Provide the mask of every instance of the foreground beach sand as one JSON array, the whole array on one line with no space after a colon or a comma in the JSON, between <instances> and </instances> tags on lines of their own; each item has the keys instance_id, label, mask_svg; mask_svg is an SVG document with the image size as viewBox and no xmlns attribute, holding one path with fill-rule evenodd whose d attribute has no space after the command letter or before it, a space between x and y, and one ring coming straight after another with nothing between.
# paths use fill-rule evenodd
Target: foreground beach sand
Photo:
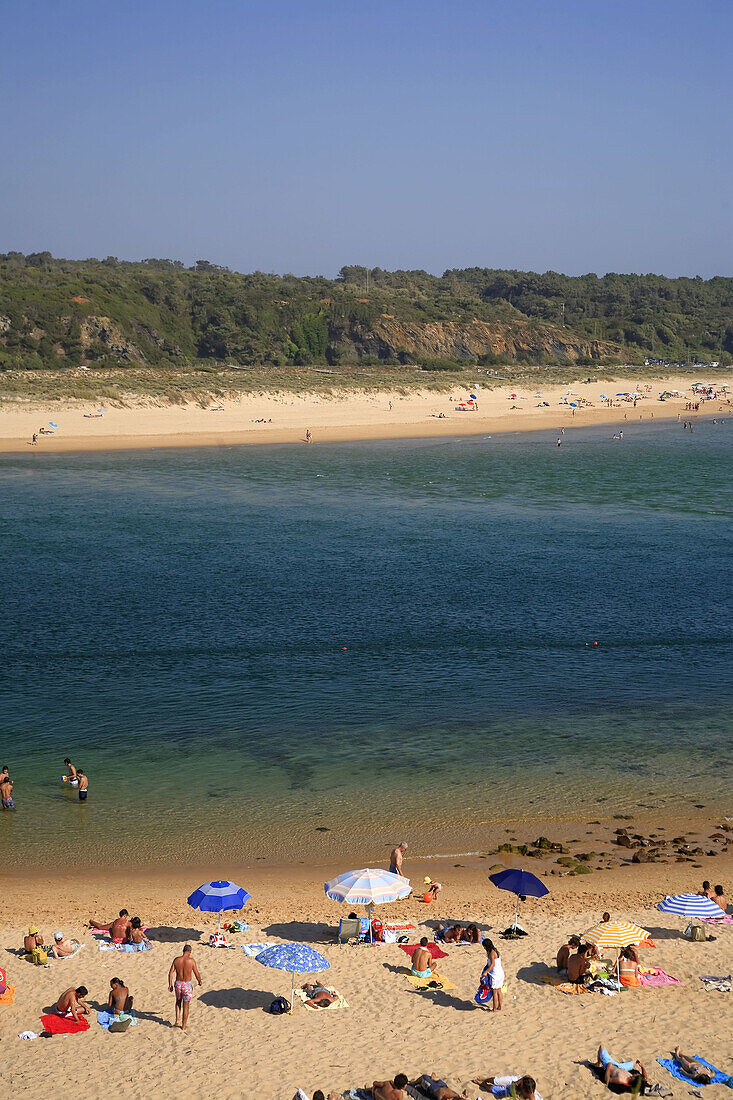
<instances>
[{"instance_id":1,"label":"foreground beach sand","mask_svg":"<svg viewBox=\"0 0 733 1100\"><path fill-rule=\"evenodd\" d=\"M201 404L155 405L132 398L124 407L106 407L102 418L84 417L97 411L89 402L16 402L0 405L0 452L61 451L221 445L263 443L303 443L309 429L314 443L356 440L417 437L437 437L525 430L554 429L676 418L690 397L691 376L662 379L618 379L606 382L521 386L514 384L488 389L467 382L466 387L449 393L418 391L407 394L389 392L369 393L356 391L328 396L321 394L262 393L218 400L203 408ZM643 389L650 386L647 396L634 406L616 399L616 393ZM36 447L28 446L34 432L51 420L59 425L54 434L41 436ZM703 403L699 416L731 409L725 400ZM471 393L478 394L478 411L456 411L456 406ZM686 399L657 400L664 389L687 391ZM569 404L580 396L594 407L573 409ZM602 393L614 398L611 408L602 402ZM711 381L719 385L729 376L723 373Z\"/></svg>"},{"instance_id":2,"label":"foreground beach sand","mask_svg":"<svg viewBox=\"0 0 733 1100\"><path fill-rule=\"evenodd\" d=\"M544 1098L609 1096L584 1063L603 1041L618 1057L640 1057L653 1080L664 1080L681 1097L690 1091L655 1063L679 1044L732 1072L733 1028L729 994L706 992L700 974L729 974L733 957L733 926L712 928L714 943L691 943L680 937L685 921L659 913L653 906L665 893L696 890L703 877L730 883L733 860L726 852L715 858L700 857L699 864L630 866L585 878L549 878L550 895L524 904L521 918L530 935L524 940L500 943L509 985L502 1014L492 1015L472 1005L484 956L480 946L451 947L438 969L457 986L451 991L418 991L397 971L407 959L396 945L337 948L327 931L346 911L323 897L323 880L335 873L334 865L268 869L261 866L227 869L253 896L243 915L252 928L233 941L305 941L326 954L332 968L322 977L345 996L349 1008L311 1013L299 1005L293 1017L272 1017L263 1010L276 994L289 995L290 975L262 967L239 950L213 950L200 941L216 926L216 917L188 909L185 896L216 869L190 868L151 876L114 869L92 878L75 872L63 877L13 876L3 882L2 963L16 989L14 1006L0 1006L0 1033L6 1084L15 1097L99 1095L118 1088L126 1097L211 1096L291 1100L297 1087L341 1090L403 1071L411 1076L434 1069L460 1089L479 1073L532 1072ZM642 963L661 967L684 982L684 986L627 990L616 996L566 996L540 981L566 934L595 925L607 907L614 918L634 920L649 930L658 946L643 953ZM445 889L430 908L413 898L378 910L381 919L411 919L421 935L432 931L424 923L444 919L475 920L493 936L510 923L515 899L487 883L487 862L446 860L439 871ZM40 1029L39 1015L68 985L87 984L92 1002L105 1001L112 976L121 976L134 994L141 1025L120 1036L107 1034L93 1021L89 1033L21 1043L18 1032ZM155 950L139 955L101 953L85 925L89 917L111 917L122 904L154 926ZM204 982L193 1002L188 1034L172 1028L173 999L166 988L169 962L187 940L193 944ZM57 927L86 942L78 957L43 970L23 962L11 953L31 920L40 925L48 940ZM414 859L405 867L416 886L436 865Z\"/></svg>"}]
</instances>

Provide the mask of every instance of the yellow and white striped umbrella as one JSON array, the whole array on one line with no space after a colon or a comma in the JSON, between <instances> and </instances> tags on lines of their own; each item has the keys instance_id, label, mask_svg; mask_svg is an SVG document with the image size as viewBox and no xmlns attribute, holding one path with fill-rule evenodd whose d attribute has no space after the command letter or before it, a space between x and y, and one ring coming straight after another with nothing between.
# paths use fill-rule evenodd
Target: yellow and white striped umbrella
<instances>
[{"instance_id":1,"label":"yellow and white striped umbrella","mask_svg":"<svg viewBox=\"0 0 733 1100\"><path fill-rule=\"evenodd\" d=\"M601 950L620 949L633 944L638 944L649 937L649 932L634 924L624 921L609 921L598 924L583 935L583 940L592 943Z\"/></svg>"}]
</instances>

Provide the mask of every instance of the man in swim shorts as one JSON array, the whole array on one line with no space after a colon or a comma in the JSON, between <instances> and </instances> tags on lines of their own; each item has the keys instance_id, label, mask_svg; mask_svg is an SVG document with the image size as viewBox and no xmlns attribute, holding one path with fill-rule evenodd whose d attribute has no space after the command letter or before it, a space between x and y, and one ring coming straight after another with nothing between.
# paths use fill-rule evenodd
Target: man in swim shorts
<instances>
[{"instance_id":1,"label":"man in swim shorts","mask_svg":"<svg viewBox=\"0 0 733 1100\"><path fill-rule=\"evenodd\" d=\"M120 910L118 918L107 924L102 924L90 919L89 926L91 929L108 932L113 943L120 944L124 942L126 937L127 929L130 924L129 912L125 909Z\"/></svg>"},{"instance_id":2,"label":"man in swim shorts","mask_svg":"<svg viewBox=\"0 0 733 1100\"><path fill-rule=\"evenodd\" d=\"M413 1085L427 1095L431 1100L465 1100L468 1094L464 1091L463 1093L459 1093L449 1087L445 1081L428 1074L424 1074L413 1083Z\"/></svg>"},{"instance_id":3,"label":"man in swim shorts","mask_svg":"<svg viewBox=\"0 0 733 1100\"><path fill-rule=\"evenodd\" d=\"M12 779L7 775L0 782L0 797L3 810L11 810L15 809L15 804L12 797L13 783Z\"/></svg>"},{"instance_id":4,"label":"man in swim shorts","mask_svg":"<svg viewBox=\"0 0 733 1100\"><path fill-rule=\"evenodd\" d=\"M60 1016L65 1017L71 1016L78 1023L80 1014L89 1015L91 1009L84 999L88 994L88 990L84 985L76 988L71 987L61 994L56 1005L56 1011Z\"/></svg>"},{"instance_id":5,"label":"man in swim shorts","mask_svg":"<svg viewBox=\"0 0 733 1100\"><path fill-rule=\"evenodd\" d=\"M416 947L412 955L412 975L423 978L431 977L435 969L436 964L428 948L428 941L427 937L422 937L419 946Z\"/></svg>"},{"instance_id":6,"label":"man in swim shorts","mask_svg":"<svg viewBox=\"0 0 733 1100\"><path fill-rule=\"evenodd\" d=\"M607 1049L602 1047L598 1048L596 1066L605 1084L623 1090L632 1091L641 1080L640 1090L643 1096L648 1086L645 1067L638 1060L634 1062L629 1061L620 1063L611 1057Z\"/></svg>"},{"instance_id":7,"label":"man in swim shorts","mask_svg":"<svg viewBox=\"0 0 733 1100\"><path fill-rule=\"evenodd\" d=\"M390 857L390 863L389 872L402 876L402 865L404 852L406 851L408 846L406 842L402 842L392 850Z\"/></svg>"},{"instance_id":8,"label":"man in swim shorts","mask_svg":"<svg viewBox=\"0 0 733 1100\"><path fill-rule=\"evenodd\" d=\"M189 1013L189 1007L193 997L193 976L201 987L202 982L197 965L192 955L192 949L190 945L185 945L182 954L174 959L171 965L168 976L170 992L175 992L176 1002L174 1027L181 1027L181 1030L185 1030L187 1025Z\"/></svg>"},{"instance_id":9,"label":"man in swim shorts","mask_svg":"<svg viewBox=\"0 0 733 1100\"><path fill-rule=\"evenodd\" d=\"M74 955L79 950L81 945L77 939L66 939L61 931L57 931L54 935L54 942L52 946L52 953L55 959L69 958Z\"/></svg>"},{"instance_id":10,"label":"man in swim shorts","mask_svg":"<svg viewBox=\"0 0 733 1100\"><path fill-rule=\"evenodd\" d=\"M79 801L86 801L88 794L88 778L80 768L77 773L78 779L78 793Z\"/></svg>"}]
</instances>

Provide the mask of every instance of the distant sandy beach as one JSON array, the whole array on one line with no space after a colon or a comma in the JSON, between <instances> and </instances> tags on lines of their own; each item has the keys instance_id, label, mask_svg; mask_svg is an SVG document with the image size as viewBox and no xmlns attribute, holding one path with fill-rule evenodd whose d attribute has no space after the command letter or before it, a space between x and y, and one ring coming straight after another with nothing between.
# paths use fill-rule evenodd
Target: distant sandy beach
<instances>
[{"instance_id":1,"label":"distant sandy beach","mask_svg":"<svg viewBox=\"0 0 733 1100\"><path fill-rule=\"evenodd\" d=\"M316 394L265 393L215 401L205 408L198 404L151 405L133 401L123 407L109 406L100 417L95 406L83 402L7 403L0 406L0 453L15 453L255 444L306 443L306 431L310 431L313 443L400 438L438 437L532 430L555 430L676 418L692 395L690 376L640 381L621 378L610 382L559 384L539 388L506 386L491 388L474 385L447 393L420 391L408 395L392 392L351 392L327 396ZM725 400L702 403L699 415L711 415L732 408ZM635 406L616 397L616 393L638 390L643 394ZM660 391L685 390L686 397L659 402ZM35 446L30 445L31 437L43 427L54 433L40 435ZM728 375L710 379L711 383L722 384ZM477 395L476 408L468 404L470 394ZM610 406L602 400L602 393L613 399ZM49 420L58 425L58 429L49 428Z\"/></svg>"}]
</instances>

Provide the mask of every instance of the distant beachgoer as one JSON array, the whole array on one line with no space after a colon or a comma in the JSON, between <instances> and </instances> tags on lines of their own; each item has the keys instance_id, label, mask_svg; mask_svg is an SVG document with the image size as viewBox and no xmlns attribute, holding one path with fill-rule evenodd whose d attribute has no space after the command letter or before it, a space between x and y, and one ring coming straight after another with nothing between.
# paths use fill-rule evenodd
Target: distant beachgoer
<instances>
[{"instance_id":1,"label":"distant beachgoer","mask_svg":"<svg viewBox=\"0 0 733 1100\"><path fill-rule=\"evenodd\" d=\"M584 983L590 970L590 963L589 956L592 949L591 944L580 945L577 952L569 957L567 965L568 975L569 980L576 984L580 984Z\"/></svg>"},{"instance_id":2,"label":"distant beachgoer","mask_svg":"<svg viewBox=\"0 0 733 1100\"><path fill-rule=\"evenodd\" d=\"M84 986L75 987L71 987L62 993L58 1000L56 1007L57 1013L65 1018L69 1016L78 1022L80 1015L87 1015L91 1012L90 1007L83 999L88 996L88 989Z\"/></svg>"},{"instance_id":3,"label":"distant beachgoer","mask_svg":"<svg viewBox=\"0 0 733 1100\"><path fill-rule=\"evenodd\" d=\"M425 978L430 977L435 970L436 964L428 948L428 941L427 937L422 937L419 943L419 946L415 948L411 957L411 961L412 974L418 977Z\"/></svg>"},{"instance_id":4,"label":"distant beachgoer","mask_svg":"<svg viewBox=\"0 0 733 1100\"><path fill-rule=\"evenodd\" d=\"M79 786L78 787L78 795L80 801L86 801L88 794L88 778L80 768L77 772Z\"/></svg>"},{"instance_id":5,"label":"distant beachgoer","mask_svg":"<svg viewBox=\"0 0 733 1100\"><path fill-rule=\"evenodd\" d=\"M392 402L390 399L389 404L389 411L392 411L393 405L392 406Z\"/></svg>"},{"instance_id":6,"label":"distant beachgoer","mask_svg":"<svg viewBox=\"0 0 733 1100\"><path fill-rule=\"evenodd\" d=\"M407 850L408 844L404 842L402 842L393 849L390 855L390 862L389 871L394 874L402 875L402 865L404 852Z\"/></svg>"},{"instance_id":7,"label":"distant beachgoer","mask_svg":"<svg viewBox=\"0 0 733 1100\"><path fill-rule=\"evenodd\" d=\"M44 946L44 940L37 926L31 925L27 934L24 938L24 953L31 954L39 948Z\"/></svg>"},{"instance_id":8,"label":"distant beachgoer","mask_svg":"<svg viewBox=\"0 0 733 1100\"><path fill-rule=\"evenodd\" d=\"M338 996L326 987L313 983L305 983L301 988L307 995L306 1004L314 1008L326 1008L331 1004L338 1000Z\"/></svg>"},{"instance_id":9,"label":"distant beachgoer","mask_svg":"<svg viewBox=\"0 0 733 1100\"><path fill-rule=\"evenodd\" d=\"M449 926L444 926L439 924L435 930L441 940L445 943L455 943L460 942L464 929L460 924L456 924Z\"/></svg>"},{"instance_id":10,"label":"distant beachgoer","mask_svg":"<svg viewBox=\"0 0 733 1100\"><path fill-rule=\"evenodd\" d=\"M394 1077L393 1081L374 1081L371 1086L367 1085L365 1091L371 1091L375 1100L404 1100L405 1096L404 1088L408 1083L408 1079L406 1075L402 1073Z\"/></svg>"},{"instance_id":11,"label":"distant beachgoer","mask_svg":"<svg viewBox=\"0 0 733 1100\"><path fill-rule=\"evenodd\" d=\"M310 429L306 429L306 433L305 437L306 443L311 443L312 441L312 435L310 431Z\"/></svg>"},{"instance_id":12,"label":"distant beachgoer","mask_svg":"<svg viewBox=\"0 0 733 1100\"><path fill-rule=\"evenodd\" d=\"M716 885L714 897L711 899L725 912L727 908L727 902L722 885Z\"/></svg>"},{"instance_id":13,"label":"distant beachgoer","mask_svg":"<svg viewBox=\"0 0 733 1100\"><path fill-rule=\"evenodd\" d=\"M646 1090L648 1083L644 1067L640 1061L630 1062L632 1061L618 1062L611 1057L607 1049L601 1046L598 1050L595 1067L600 1071L599 1075L607 1086L626 1091L632 1091L641 1080L642 1095Z\"/></svg>"},{"instance_id":14,"label":"distant beachgoer","mask_svg":"<svg viewBox=\"0 0 733 1100\"><path fill-rule=\"evenodd\" d=\"M715 1073L698 1060L684 1054L680 1050L678 1045L673 1053L675 1063L680 1067L685 1074L699 1084L711 1084Z\"/></svg>"},{"instance_id":15,"label":"distant beachgoer","mask_svg":"<svg viewBox=\"0 0 733 1100\"><path fill-rule=\"evenodd\" d=\"M433 902L437 897L438 892L442 889L442 884L431 879L430 877L426 877L424 880L425 885L423 897L423 902Z\"/></svg>"},{"instance_id":16,"label":"distant beachgoer","mask_svg":"<svg viewBox=\"0 0 733 1100\"><path fill-rule=\"evenodd\" d=\"M9 767L5 764L0 771L0 784L9 774Z\"/></svg>"},{"instance_id":17,"label":"distant beachgoer","mask_svg":"<svg viewBox=\"0 0 733 1100\"><path fill-rule=\"evenodd\" d=\"M130 920L128 911L124 908L120 910L118 917L109 923L102 924L90 919L89 926L91 929L104 931L109 933L110 937L114 943L123 943L125 939Z\"/></svg>"},{"instance_id":18,"label":"distant beachgoer","mask_svg":"<svg viewBox=\"0 0 733 1100\"><path fill-rule=\"evenodd\" d=\"M54 957L58 959L71 957L78 951L81 945L77 939L66 939L61 931L57 931L54 935L54 942L51 949Z\"/></svg>"},{"instance_id":19,"label":"distant beachgoer","mask_svg":"<svg viewBox=\"0 0 733 1100\"><path fill-rule=\"evenodd\" d=\"M571 954L578 950L582 940L576 935L572 935L567 940L567 942L562 945L558 951L556 959L556 963L558 970L563 971L567 970L568 961Z\"/></svg>"},{"instance_id":20,"label":"distant beachgoer","mask_svg":"<svg viewBox=\"0 0 733 1100\"><path fill-rule=\"evenodd\" d=\"M619 982L625 987L637 987L641 985L639 978L639 965L637 959L628 946L621 953L619 964Z\"/></svg>"},{"instance_id":21,"label":"distant beachgoer","mask_svg":"<svg viewBox=\"0 0 733 1100\"><path fill-rule=\"evenodd\" d=\"M12 794L14 785L13 781L7 774L0 783L0 801L3 810L13 810L16 808Z\"/></svg>"},{"instance_id":22,"label":"distant beachgoer","mask_svg":"<svg viewBox=\"0 0 733 1100\"><path fill-rule=\"evenodd\" d=\"M481 934L477 924L471 923L460 931L459 942L472 943L479 943L481 939Z\"/></svg>"},{"instance_id":23,"label":"distant beachgoer","mask_svg":"<svg viewBox=\"0 0 733 1100\"><path fill-rule=\"evenodd\" d=\"M492 1092L494 1097L510 1097L514 1095L520 1100L542 1100L541 1095L536 1090L535 1080L530 1076L507 1075L503 1076L478 1077L473 1079L473 1083L477 1084L481 1089Z\"/></svg>"},{"instance_id":24,"label":"distant beachgoer","mask_svg":"<svg viewBox=\"0 0 733 1100\"><path fill-rule=\"evenodd\" d=\"M64 764L67 769L67 775L63 778L64 782L68 782L71 786L77 786L77 770L69 758L64 758Z\"/></svg>"},{"instance_id":25,"label":"distant beachgoer","mask_svg":"<svg viewBox=\"0 0 733 1100\"><path fill-rule=\"evenodd\" d=\"M705 880L702 885L702 889L698 893L698 895L714 900L714 895L709 881Z\"/></svg>"},{"instance_id":26,"label":"distant beachgoer","mask_svg":"<svg viewBox=\"0 0 733 1100\"><path fill-rule=\"evenodd\" d=\"M482 943L487 955L487 960L481 975L479 988L473 999L478 1005L487 1006L491 1000L492 1011L501 1011L503 1003L503 996L502 987L505 981L505 975L499 952L491 940L487 938Z\"/></svg>"},{"instance_id":27,"label":"distant beachgoer","mask_svg":"<svg viewBox=\"0 0 733 1100\"><path fill-rule=\"evenodd\" d=\"M466 1100L468 1095L466 1091L459 1093L453 1089L443 1080L436 1077L434 1073L429 1074L424 1074L412 1083L414 1087L424 1094L431 1100Z\"/></svg>"},{"instance_id":28,"label":"distant beachgoer","mask_svg":"<svg viewBox=\"0 0 733 1100\"><path fill-rule=\"evenodd\" d=\"M33 433L32 438L31 445L36 445L38 437L37 433Z\"/></svg>"},{"instance_id":29,"label":"distant beachgoer","mask_svg":"<svg viewBox=\"0 0 733 1100\"><path fill-rule=\"evenodd\" d=\"M603 923L607 923L611 920L610 913L608 912L604 912L602 915L602 921Z\"/></svg>"},{"instance_id":30,"label":"distant beachgoer","mask_svg":"<svg viewBox=\"0 0 733 1100\"><path fill-rule=\"evenodd\" d=\"M137 945L144 944L149 944L149 940L146 936L142 926L141 918L137 916L132 919L125 932L125 942Z\"/></svg>"},{"instance_id":31,"label":"distant beachgoer","mask_svg":"<svg viewBox=\"0 0 733 1100\"><path fill-rule=\"evenodd\" d=\"M174 1028L181 1026L181 1030L185 1030L188 1022L190 1004L193 998L193 976L198 981L198 985L202 986L202 980L195 960L192 955L192 948L188 944L183 947L183 953L174 959L170 968L168 978L170 992L175 992L176 1003ZM181 1017L181 1021L179 1025L179 1017Z\"/></svg>"},{"instance_id":32,"label":"distant beachgoer","mask_svg":"<svg viewBox=\"0 0 733 1100\"><path fill-rule=\"evenodd\" d=\"M562 444L562 439L559 437L558 437L557 441L557 445L559 448Z\"/></svg>"},{"instance_id":33,"label":"distant beachgoer","mask_svg":"<svg viewBox=\"0 0 733 1100\"><path fill-rule=\"evenodd\" d=\"M123 983L122 979L115 977L110 980L110 984L111 988L108 999L108 1006L115 1016L119 1016L123 1013L129 1013L132 1009L133 1003L133 999L127 986Z\"/></svg>"},{"instance_id":34,"label":"distant beachgoer","mask_svg":"<svg viewBox=\"0 0 733 1100\"><path fill-rule=\"evenodd\" d=\"M565 434L565 428L563 427L561 427L560 432L561 432L561 436Z\"/></svg>"}]
</instances>

